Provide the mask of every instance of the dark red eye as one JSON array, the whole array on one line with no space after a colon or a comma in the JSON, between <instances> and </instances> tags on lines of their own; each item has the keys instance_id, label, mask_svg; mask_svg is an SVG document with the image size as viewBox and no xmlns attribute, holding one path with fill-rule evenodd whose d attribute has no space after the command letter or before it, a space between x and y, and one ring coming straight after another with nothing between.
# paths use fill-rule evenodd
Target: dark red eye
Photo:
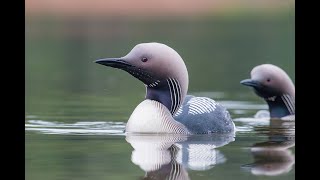
<instances>
[{"instance_id":1,"label":"dark red eye","mask_svg":"<svg viewBox=\"0 0 320 180\"><path fill-rule=\"evenodd\" d=\"M148 58L144 57L140 60L143 62L147 62L148 60Z\"/></svg>"},{"instance_id":2,"label":"dark red eye","mask_svg":"<svg viewBox=\"0 0 320 180\"><path fill-rule=\"evenodd\" d=\"M268 78L267 81L268 82L270 82L272 80Z\"/></svg>"}]
</instances>

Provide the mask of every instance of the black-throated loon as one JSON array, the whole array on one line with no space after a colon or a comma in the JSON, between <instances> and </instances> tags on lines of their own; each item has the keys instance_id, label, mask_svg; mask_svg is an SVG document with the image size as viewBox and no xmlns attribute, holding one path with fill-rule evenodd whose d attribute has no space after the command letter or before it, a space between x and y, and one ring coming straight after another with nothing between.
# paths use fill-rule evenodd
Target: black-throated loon
<instances>
[{"instance_id":1,"label":"black-throated loon","mask_svg":"<svg viewBox=\"0 0 320 180\"><path fill-rule=\"evenodd\" d=\"M144 83L146 87L146 99L137 106L131 115L126 126L126 132L133 133L164 133L189 134L229 133L235 131L235 126L227 109L218 103L211 99L206 97L195 97L187 94L189 80L188 79L188 72L185 63L179 54L173 49L165 44L152 42L153 43L144 43L138 44L126 55L120 58L108 58L96 60L96 63L126 71Z\"/></svg>"},{"instance_id":2,"label":"black-throated loon","mask_svg":"<svg viewBox=\"0 0 320 180\"><path fill-rule=\"evenodd\" d=\"M253 87L255 93L266 101L268 105L271 118L276 118L288 120L295 120L295 87L292 81L285 71L277 66L270 64L264 64L256 66L252 69L251 74L251 79L246 79L239 82L244 85Z\"/></svg>"}]
</instances>

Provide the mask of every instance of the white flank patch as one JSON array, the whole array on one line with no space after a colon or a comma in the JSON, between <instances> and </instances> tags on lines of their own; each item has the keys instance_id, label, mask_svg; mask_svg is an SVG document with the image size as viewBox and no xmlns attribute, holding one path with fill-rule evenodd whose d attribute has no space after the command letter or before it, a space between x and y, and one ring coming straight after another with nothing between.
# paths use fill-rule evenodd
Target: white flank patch
<instances>
[{"instance_id":1,"label":"white flank patch","mask_svg":"<svg viewBox=\"0 0 320 180\"><path fill-rule=\"evenodd\" d=\"M203 97L194 97L190 99L187 104L189 105L189 114L194 114L192 115L207 113L213 112L218 104L213 100L209 98Z\"/></svg>"}]
</instances>

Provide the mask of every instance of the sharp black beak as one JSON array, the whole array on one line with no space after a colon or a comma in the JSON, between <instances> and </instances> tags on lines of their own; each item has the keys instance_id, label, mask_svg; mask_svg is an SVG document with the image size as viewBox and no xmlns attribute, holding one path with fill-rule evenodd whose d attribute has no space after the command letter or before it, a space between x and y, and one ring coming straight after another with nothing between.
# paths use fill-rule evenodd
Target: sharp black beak
<instances>
[{"instance_id":1,"label":"sharp black beak","mask_svg":"<svg viewBox=\"0 0 320 180\"><path fill-rule=\"evenodd\" d=\"M144 83L148 85L155 82L158 79L153 78L153 76L148 72L141 68L139 68L127 62L125 59L121 58L107 58L103 59L95 60L94 62L99 64L115 68L123 70L127 72Z\"/></svg>"},{"instance_id":2,"label":"sharp black beak","mask_svg":"<svg viewBox=\"0 0 320 180\"><path fill-rule=\"evenodd\" d=\"M239 82L242 83L240 84L247 86L259 88L263 86L262 85L260 82L250 79L246 79Z\"/></svg>"},{"instance_id":3,"label":"sharp black beak","mask_svg":"<svg viewBox=\"0 0 320 180\"><path fill-rule=\"evenodd\" d=\"M94 62L102 65L109 66L115 68L121 69L125 69L129 67L131 67L133 66L121 58L107 58L103 59L95 60Z\"/></svg>"}]
</instances>

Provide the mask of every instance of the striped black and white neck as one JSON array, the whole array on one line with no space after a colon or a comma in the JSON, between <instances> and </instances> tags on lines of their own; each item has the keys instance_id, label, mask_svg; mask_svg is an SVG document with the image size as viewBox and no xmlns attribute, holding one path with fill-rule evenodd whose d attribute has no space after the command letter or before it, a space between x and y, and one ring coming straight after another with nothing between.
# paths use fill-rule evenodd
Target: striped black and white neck
<instances>
[{"instance_id":1,"label":"striped black and white neck","mask_svg":"<svg viewBox=\"0 0 320 180\"><path fill-rule=\"evenodd\" d=\"M295 113L295 101L293 97L287 94L283 94L280 96L274 96L266 98L265 99L268 105L270 113L270 117L284 117L290 115L294 115Z\"/></svg>"},{"instance_id":2,"label":"striped black and white neck","mask_svg":"<svg viewBox=\"0 0 320 180\"><path fill-rule=\"evenodd\" d=\"M169 78L164 81L165 83L163 84L159 83L157 84L153 83L149 85L147 85L146 99L154 100L159 102L166 106L170 111L171 114L174 115L180 106L182 102L182 97L183 99L181 88L179 81L173 78ZM159 79L157 82L161 82Z\"/></svg>"},{"instance_id":3,"label":"striped black and white neck","mask_svg":"<svg viewBox=\"0 0 320 180\"><path fill-rule=\"evenodd\" d=\"M235 127L228 111L221 105L209 98L201 97L187 96L188 87L189 81L187 68L182 58L175 50L164 44L158 43L142 43L135 46L127 55L120 58L108 58L95 61L100 64L124 70L145 84L146 88L146 93L145 100L140 103L135 109L129 119L126 128L126 133L166 133L189 134L227 133L234 133Z\"/></svg>"}]
</instances>

